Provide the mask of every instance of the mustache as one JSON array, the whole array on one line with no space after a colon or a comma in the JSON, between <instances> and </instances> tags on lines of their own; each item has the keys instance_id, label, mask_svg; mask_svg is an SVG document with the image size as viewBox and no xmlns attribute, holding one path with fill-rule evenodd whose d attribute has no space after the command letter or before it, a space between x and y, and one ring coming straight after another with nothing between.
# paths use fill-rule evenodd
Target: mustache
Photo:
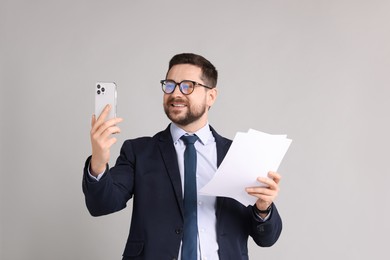
<instances>
[{"instance_id":1,"label":"mustache","mask_svg":"<svg viewBox=\"0 0 390 260\"><path fill-rule=\"evenodd\" d=\"M187 100L180 98L178 98L172 97L168 99L167 102L169 103L176 102L187 103Z\"/></svg>"}]
</instances>

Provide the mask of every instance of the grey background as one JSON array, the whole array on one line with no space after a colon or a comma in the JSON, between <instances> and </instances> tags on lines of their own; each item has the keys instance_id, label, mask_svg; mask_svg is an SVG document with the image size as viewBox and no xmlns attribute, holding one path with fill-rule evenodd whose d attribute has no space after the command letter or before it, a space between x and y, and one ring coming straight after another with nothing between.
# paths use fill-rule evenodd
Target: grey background
<instances>
[{"instance_id":1,"label":"grey background","mask_svg":"<svg viewBox=\"0 0 390 260\"><path fill-rule=\"evenodd\" d=\"M115 81L118 85L118 114L125 119L118 143L112 150L114 160L124 139L153 134L169 124L162 109L162 94L158 81L164 77L169 59L176 53L191 52L202 54L213 62L220 72L219 97L211 112L210 123L223 135L232 138L237 131L245 131L251 128L274 134L286 134L294 140L279 170L283 177L277 204L284 221L284 230L278 243L270 248L257 248L250 242L250 259L389 259L388 241L390 229L389 184L389 137L390 1L335 0L211 1L0 1L1 166L0 187L1 202L0 259L120 259L128 233L131 207L112 215L96 218L90 216L85 207L81 190L81 179L84 160L90 153L89 137L90 119L93 112L93 89L95 81Z\"/></svg>"}]
</instances>

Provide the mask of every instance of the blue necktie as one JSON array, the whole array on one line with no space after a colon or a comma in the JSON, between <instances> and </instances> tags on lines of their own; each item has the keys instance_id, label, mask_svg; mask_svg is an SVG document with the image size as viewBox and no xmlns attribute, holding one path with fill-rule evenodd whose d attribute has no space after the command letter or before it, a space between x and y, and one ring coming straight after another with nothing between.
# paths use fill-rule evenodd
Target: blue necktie
<instances>
[{"instance_id":1,"label":"blue necktie","mask_svg":"<svg viewBox=\"0 0 390 260\"><path fill-rule=\"evenodd\" d=\"M182 260L197 260L197 233L198 229L197 224L197 196L196 173L196 150L194 144L199 138L195 135L191 136L182 136L181 138L186 145L186 148L184 154L184 222L184 226L182 248Z\"/></svg>"}]
</instances>

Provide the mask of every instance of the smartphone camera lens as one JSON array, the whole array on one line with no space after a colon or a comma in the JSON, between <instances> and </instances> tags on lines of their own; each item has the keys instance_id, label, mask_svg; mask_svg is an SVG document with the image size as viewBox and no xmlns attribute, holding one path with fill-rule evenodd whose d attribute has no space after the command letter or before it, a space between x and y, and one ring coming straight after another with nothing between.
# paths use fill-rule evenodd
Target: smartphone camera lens
<instances>
[{"instance_id":1,"label":"smartphone camera lens","mask_svg":"<svg viewBox=\"0 0 390 260\"><path fill-rule=\"evenodd\" d=\"M100 91L105 92L105 88L104 87L100 89L102 90Z\"/></svg>"},{"instance_id":2,"label":"smartphone camera lens","mask_svg":"<svg viewBox=\"0 0 390 260\"><path fill-rule=\"evenodd\" d=\"M100 95L101 93L101 91L99 90L97 90L97 94Z\"/></svg>"},{"instance_id":3,"label":"smartphone camera lens","mask_svg":"<svg viewBox=\"0 0 390 260\"><path fill-rule=\"evenodd\" d=\"M101 88L100 84L98 84L97 87L99 90Z\"/></svg>"}]
</instances>

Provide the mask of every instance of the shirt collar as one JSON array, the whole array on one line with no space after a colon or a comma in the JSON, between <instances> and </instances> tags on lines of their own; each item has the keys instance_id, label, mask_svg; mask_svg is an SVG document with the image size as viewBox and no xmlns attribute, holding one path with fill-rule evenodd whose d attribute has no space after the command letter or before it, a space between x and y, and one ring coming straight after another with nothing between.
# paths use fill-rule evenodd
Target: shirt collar
<instances>
[{"instance_id":1,"label":"shirt collar","mask_svg":"<svg viewBox=\"0 0 390 260\"><path fill-rule=\"evenodd\" d=\"M213 139L213 136L208 123L206 123L206 125L194 133L192 134L196 134L203 145L206 145L209 141ZM187 133L187 132L176 125L177 124L171 123L170 128L171 135L174 143L176 143L180 138L182 136L189 133Z\"/></svg>"}]
</instances>

